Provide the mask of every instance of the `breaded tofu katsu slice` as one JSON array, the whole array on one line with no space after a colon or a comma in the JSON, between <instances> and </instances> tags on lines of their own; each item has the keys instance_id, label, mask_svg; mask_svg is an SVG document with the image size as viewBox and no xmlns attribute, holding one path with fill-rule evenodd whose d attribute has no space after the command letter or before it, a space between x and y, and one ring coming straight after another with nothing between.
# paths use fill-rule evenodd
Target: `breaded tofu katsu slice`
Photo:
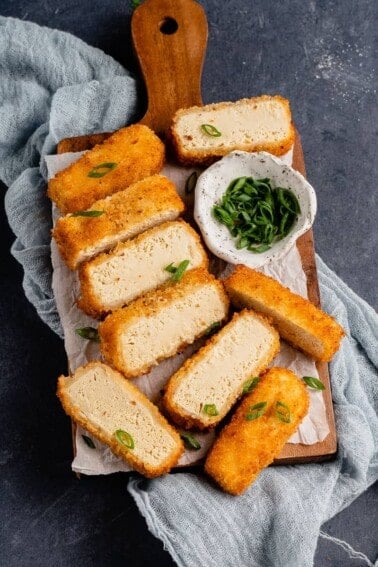
<instances>
[{"instance_id":1,"label":"breaded tofu katsu slice","mask_svg":"<svg viewBox=\"0 0 378 567\"><path fill-rule=\"evenodd\" d=\"M137 299L129 305L112 313L99 325L100 347L105 360L129 378L135 377L145 373L161 361L173 355L207 332L214 323L223 321L227 317L229 302L222 284L204 269L197 269L186 272L179 282L166 284L157 290L149 292Z\"/></svg>"},{"instance_id":2,"label":"breaded tofu katsu slice","mask_svg":"<svg viewBox=\"0 0 378 567\"><path fill-rule=\"evenodd\" d=\"M285 154L293 146L295 133L292 121L289 101L280 96L272 96L264 95L259 97L247 98L234 102L222 102L199 107L197 106L178 110L174 116L172 125L169 131L169 137L180 162L186 164L208 164L234 150L253 151L267 151L278 156Z\"/></svg>"},{"instance_id":3,"label":"breaded tofu katsu slice","mask_svg":"<svg viewBox=\"0 0 378 567\"><path fill-rule=\"evenodd\" d=\"M160 225L144 232L132 240L120 244L109 253L100 255L92 260L81 265L79 272L81 288L81 297L78 303L79 307L88 314L97 317L105 314L129 303L140 295L162 285L173 276L167 269L171 264L178 266L184 257L188 263L186 270L202 267L207 269L208 261L206 253L201 243L199 235L184 221L172 221Z\"/></svg>"},{"instance_id":4,"label":"breaded tofu katsu slice","mask_svg":"<svg viewBox=\"0 0 378 567\"><path fill-rule=\"evenodd\" d=\"M174 422L187 429L194 427L200 429L214 427L228 412L240 396L247 381L262 372L279 352L280 346L278 333L269 323L266 318L252 311L245 310L238 314L235 314L230 322L220 331L209 340L207 344L185 362L181 368L169 379L163 399L163 405Z\"/></svg>"},{"instance_id":5,"label":"breaded tofu katsu slice","mask_svg":"<svg viewBox=\"0 0 378 567\"><path fill-rule=\"evenodd\" d=\"M341 326L330 316L319 309L309 301L291 291L272 278L242 265L238 265L233 273L225 280L224 284L233 304L239 308L251 308L270 317L277 328L282 338L311 357L318 361L330 361L340 345L341 340L345 333Z\"/></svg>"},{"instance_id":6,"label":"breaded tofu katsu slice","mask_svg":"<svg viewBox=\"0 0 378 567\"><path fill-rule=\"evenodd\" d=\"M162 142L151 129L144 125L136 124L117 131L104 141L87 152L75 162L63 170L57 173L55 177L48 182L48 195L56 204L62 213L67 213L86 210L96 201L123 189L136 182L148 176L158 173L163 167L165 156L165 148Z\"/></svg>"},{"instance_id":7,"label":"breaded tofu katsu slice","mask_svg":"<svg viewBox=\"0 0 378 567\"><path fill-rule=\"evenodd\" d=\"M135 386L116 371L97 360L77 369L71 377L59 376L57 394L67 414L100 441L108 445L115 454L125 460L136 470L150 478L167 473L177 462L183 451L183 445L179 435L161 414L155 405Z\"/></svg>"},{"instance_id":8,"label":"breaded tofu katsu slice","mask_svg":"<svg viewBox=\"0 0 378 567\"><path fill-rule=\"evenodd\" d=\"M254 390L243 399L229 423L223 428L207 456L205 464L205 471L227 492L234 495L242 494L256 478L263 468L267 467L280 453L284 445L296 430L308 411L309 403L309 397L304 384L294 373L287 369L275 367L268 370L263 374Z\"/></svg>"},{"instance_id":9,"label":"breaded tofu katsu slice","mask_svg":"<svg viewBox=\"0 0 378 567\"><path fill-rule=\"evenodd\" d=\"M81 262L88 260L98 254L114 247L118 242L127 240L148 229L167 221L174 220L183 212L185 207L183 202L177 193L175 186L169 179L161 175L153 175L131 185L126 189L103 199L97 201L88 209L89 215L94 211L94 216L77 216L67 215L58 219L52 234L58 246L61 255L70 269L75 270Z\"/></svg>"}]
</instances>

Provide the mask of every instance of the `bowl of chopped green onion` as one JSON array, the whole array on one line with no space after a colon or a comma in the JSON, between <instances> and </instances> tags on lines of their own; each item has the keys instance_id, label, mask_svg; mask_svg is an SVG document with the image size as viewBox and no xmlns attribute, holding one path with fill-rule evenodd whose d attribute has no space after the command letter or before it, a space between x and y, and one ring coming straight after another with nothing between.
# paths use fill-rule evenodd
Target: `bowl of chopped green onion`
<instances>
[{"instance_id":1,"label":"bowl of chopped green onion","mask_svg":"<svg viewBox=\"0 0 378 567\"><path fill-rule=\"evenodd\" d=\"M233 264L243 264L252 268L258 268L285 255L300 236L310 229L314 221L317 205L315 191L303 176L280 159L265 152L251 153L240 151L234 151L212 165L199 176L195 190L194 216L209 249L217 256Z\"/></svg>"}]
</instances>

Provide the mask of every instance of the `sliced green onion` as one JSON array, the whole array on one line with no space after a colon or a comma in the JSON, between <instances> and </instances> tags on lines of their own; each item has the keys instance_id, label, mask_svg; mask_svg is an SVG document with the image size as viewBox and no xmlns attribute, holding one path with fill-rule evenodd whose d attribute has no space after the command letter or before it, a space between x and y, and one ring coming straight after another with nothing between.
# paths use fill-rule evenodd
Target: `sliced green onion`
<instances>
[{"instance_id":1,"label":"sliced green onion","mask_svg":"<svg viewBox=\"0 0 378 567\"><path fill-rule=\"evenodd\" d=\"M129 449L134 449L135 446L134 441L131 435L127 432L121 429L119 429L115 431L115 436L120 443Z\"/></svg>"},{"instance_id":2,"label":"sliced green onion","mask_svg":"<svg viewBox=\"0 0 378 567\"><path fill-rule=\"evenodd\" d=\"M217 409L215 404L205 404L203 408L203 410L207 415L211 416L215 416L219 415L219 413Z\"/></svg>"},{"instance_id":3,"label":"sliced green onion","mask_svg":"<svg viewBox=\"0 0 378 567\"><path fill-rule=\"evenodd\" d=\"M325 388L324 384L318 379L314 377L306 376L304 376L303 379L307 386L313 389L320 390L324 390Z\"/></svg>"},{"instance_id":4,"label":"sliced green onion","mask_svg":"<svg viewBox=\"0 0 378 567\"><path fill-rule=\"evenodd\" d=\"M259 377L254 377L249 379L244 383L242 393L245 394L250 393L257 385L259 381Z\"/></svg>"},{"instance_id":5,"label":"sliced green onion","mask_svg":"<svg viewBox=\"0 0 378 567\"><path fill-rule=\"evenodd\" d=\"M97 448L96 447L93 441L89 436L82 434L81 436L83 439L85 443L89 448L93 449Z\"/></svg>"},{"instance_id":6,"label":"sliced green onion","mask_svg":"<svg viewBox=\"0 0 378 567\"><path fill-rule=\"evenodd\" d=\"M163 269L166 271L173 274L175 273L177 268L175 267L173 263L172 263L168 265Z\"/></svg>"},{"instance_id":7,"label":"sliced green onion","mask_svg":"<svg viewBox=\"0 0 378 567\"><path fill-rule=\"evenodd\" d=\"M183 440L186 447L188 449L198 450L201 449L201 445L194 435L188 432L182 432L180 435L181 439Z\"/></svg>"},{"instance_id":8,"label":"sliced green onion","mask_svg":"<svg viewBox=\"0 0 378 567\"><path fill-rule=\"evenodd\" d=\"M114 162L106 162L98 165L93 168L87 175L88 177L95 178L100 178L106 175L116 168L118 164Z\"/></svg>"},{"instance_id":9,"label":"sliced green onion","mask_svg":"<svg viewBox=\"0 0 378 567\"><path fill-rule=\"evenodd\" d=\"M141 3L141 0L131 0L131 7L133 10L137 8Z\"/></svg>"},{"instance_id":10,"label":"sliced green onion","mask_svg":"<svg viewBox=\"0 0 378 567\"><path fill-rule=\"evenodd\" d=\"M236 249L246 249L254 253L262 253L270 249L273 244L288 235L294 224L300 212L299 200L290 189L282 188L273 188L269 179L256 179L244 176L231 181L220 201L213 206L212 211L214 218L227 227L235 240Z\"/></svg>"},{"instance_id":11,"label":"sliced green onion","mask_svg":"<svg viewBox=\"0 0 378 567\"><path fill-rule=\"evenodd\" d=\"M268 402L264 401L249 407L247 412L245 416L245 420L247 421L251 421L256 419L262 416L266 409L267 403Z\"/></svg>"},{"instance_id":12,"label":"sliced green onion","mask_svg":"<svg viewBox=\"0 0 378 567\"><path fill-rule=\"evenodd\" d=\"M189 260L183 260L179 265L176 270L175 274L173 274L172 279L174 281L178 281L181 279L189 264Z\"/></svg>"},{"instance_id":13,"label":"sliced green onion","mask_svg":"<svg viewBox=\"0 0 378 567\"><path fill-rule=\"evenodd\" d=\"M220 328L221 326L221 322L219 321L215 322L213 322L206 330L204 334L206 336L210 336L217 332Z\"/></svg>"},{"instance_id":14,"label":"sliced green onion","mask_svg":"<svg viewBox=\"0 0 378 567\"><path fill-rule=\"evenodd\" d=\"M198 173L195 171L193 171L188 177L185 184L185 192L186 194L190 194L194 191L197 181L198 177Z\"/></svg>"},{"instance_id":15,"label":"sliced green onion","mask_svg":"<svg viewBox=\"0 0 378 567\"><path fill-rule=\"evenodd\" d=\"M291 416L289 407L285 404L283 402L277 401L275 407L276 415L282 422L289 423L291 422Z\"/></svg>"},{"instance_id":16,"label":"sliced green onion","mask_svg":"<svg viewBox=\"0 0 378 567\"><path fill-rule=\"evenodd\" d=\"M201 130L206 134L209 136L215 137L219 137L222 135L220 131L214 126L210 124L202 124L201 126Z\"/></svg>"},{"instance_id":17,"label":"sliced green onion","mask_svg":"<svg viewBox=\"0 0 378 567\"><path fill-rule=\"evenodd\" d=\"M97 342L100 340L98 331L96 328L92 327L85 327L81 328L77 328L75 329L75 333L82 338L89 340L92 340Z\"/></svg>"},{"instance_id":18,"label":"sliced green onion","mask_svg":"<svg viewBox=\"0 0 378 567\"><path fill-rule=\"evenodd\" d=\"M176 268L173 263L170 264L165 267L164 270L167 271L172 274L171 279L171 281L178 282L182 277L188 266L190 262L189 260L182 260Z\"/></svg>"},{"instance_id":19,"label":"sliced green onion","mask_svg":"<svg viewBox=\"0 0 378 567\"><path fill-rule=\"evenodd\" d=\"M70 216L75 217L97 217L102 215L106 211L100 210L85 210L83 211L78 211L71 214Z\"/></svg>"},{"instance_id":20,"label":"sliced green onion","mask_svg":"<svg viewBox=\"0 0 378 567\"><path fill-rule=\"evenodd\" d=\"M255 246L250 246L249 245L248 250L253 252L256 253L262 253L271 249L271 246L270 246L266 244L264 244L254 247Z\"/></svg>"}]
</instances>

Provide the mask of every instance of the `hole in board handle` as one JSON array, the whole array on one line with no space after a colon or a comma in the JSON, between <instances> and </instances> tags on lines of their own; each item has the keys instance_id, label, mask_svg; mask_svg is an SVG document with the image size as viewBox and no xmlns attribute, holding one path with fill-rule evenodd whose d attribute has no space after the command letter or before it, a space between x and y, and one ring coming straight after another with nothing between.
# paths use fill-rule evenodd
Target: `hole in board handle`
<instances>
[{"instance_id":1,"label":"hole in board handle","mask_svg":"<svg viewBox=\"0 0 378 567\"><path fill-rule=\"evenodd\" d=\"M178 29L178 25L177 21L173 18L169 17L166 17L160 22L159 27L160 31L164 34L167 35L171 35L175 33Z\"/></svg>"}]
</instances>

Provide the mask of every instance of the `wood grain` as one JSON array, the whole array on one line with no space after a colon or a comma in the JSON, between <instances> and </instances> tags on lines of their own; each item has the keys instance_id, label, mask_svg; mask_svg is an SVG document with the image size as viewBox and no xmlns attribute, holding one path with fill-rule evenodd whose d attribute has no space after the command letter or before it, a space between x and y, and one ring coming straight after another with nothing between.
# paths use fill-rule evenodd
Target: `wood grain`
<instances>
[{"instance_id":1,"label":"wood grain","mask_svg":"<svg viewBox=\"0 0 378 567\"><path fill-rule=\"evenodd\" d=\"M320 378L325 386L323 396L330 433L323 441L312 445L292 444L286 444L279 457L275 460L275 464L293 464L301 462L314 462L332 458L336 454L337 448L337 440L332 399L331 388L328 364L324 363L317 363L316 365ZM297 247L301 257L303 269L306 275L308 297L316 306L321 307L321 303L315 259L315 253L313 232L311 228L310 230L297 240ZM293 168L300 172L302 175L306 176L306 171L302 147L300 137L296 130L293 158Z\"/></svg>"},{"instance_id":2,"label":"wood grain","mask_svg":"<svg viewBox=\"0 0 378 567\"><path fill-rule=\"evenodd\" d=\"M159 135L164 135L170 124L174 113L177 109L202 104L201 91L201 79L208 32L206 15L199 4L191 0L146 0L133 14L131 28L133 44L147 91L148 105L147 111L141 122L149 126ZM174 33L165 33L165 26Z\"/></svg>"},{"instance_id":3,"label":"wood grain","mask_svg":"<svg viewBox=\"0 0 378 567\"><path fill-rule=\"evenodd\" d=\"M207 39L207 21L203 10L194 0L147 0L134 11L131 24L133 45L146 86L148 97L148 109L141 122L149 126L163 137L171 121L174 112L179 108L202 104L201 91L201 77ZM324 441L313 445L287 444L274 464L290 464L319 461L330 458L335 455L337 448L336 433L328 368L327 364L321 363L317 365L320 377L326 387L323 393L330 432ZM321 306L315 260L313 233L311 229L297 241L304 271L306 275L309 299L316 305ZM63 139L58 145L58 153L87 150L108 137L111 133L102 133ZM293 167L305 176L306 172L300 137L296 132L293 160Z\"/></svg>"}]
</instances>

